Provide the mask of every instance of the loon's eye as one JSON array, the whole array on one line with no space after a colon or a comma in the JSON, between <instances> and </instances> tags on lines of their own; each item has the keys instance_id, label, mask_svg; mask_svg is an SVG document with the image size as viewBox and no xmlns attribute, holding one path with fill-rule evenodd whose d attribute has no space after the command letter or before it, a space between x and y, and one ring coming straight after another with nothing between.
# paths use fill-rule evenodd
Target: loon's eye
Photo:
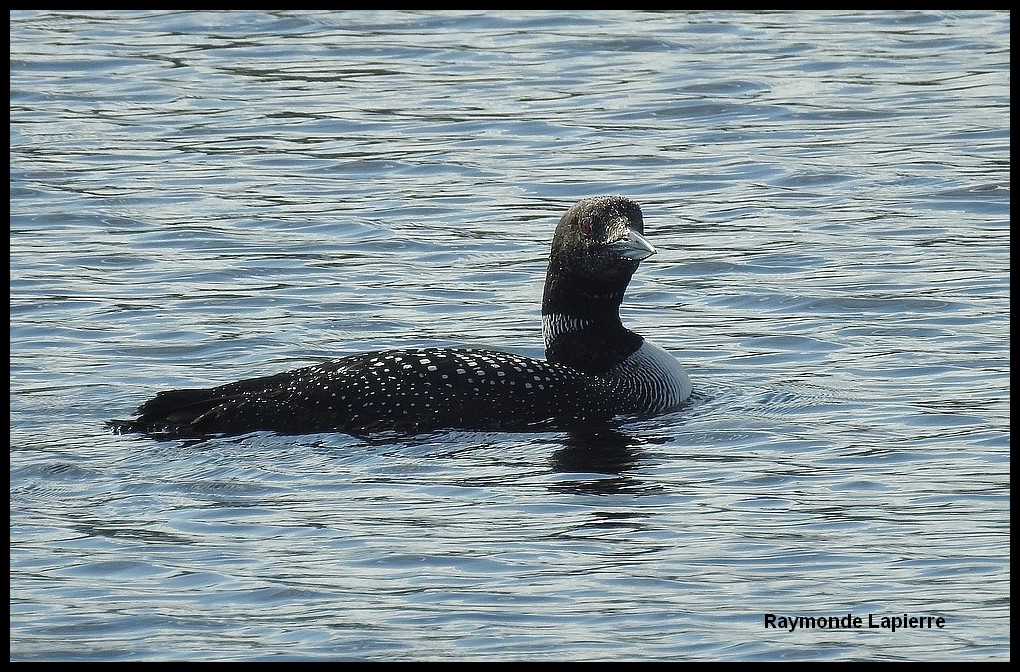
<instances>
[{"instance_id":1,"label":"loon's eye","mask_svg":"<svg viewBox=\"0 0 1020 672\"><path fill-rule=\"evenodd\" d=\"M581 233L585 236L589 236L591 232L592 224L591 220L587 218L580 219L580 227Z\"/></svg>"}]
</instances>

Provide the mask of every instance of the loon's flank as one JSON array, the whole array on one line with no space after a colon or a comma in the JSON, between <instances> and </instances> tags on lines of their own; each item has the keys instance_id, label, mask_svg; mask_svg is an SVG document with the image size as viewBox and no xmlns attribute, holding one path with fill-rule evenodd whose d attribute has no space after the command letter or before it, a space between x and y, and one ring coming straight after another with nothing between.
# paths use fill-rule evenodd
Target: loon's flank
<instances>
[{"instance_id":1,"label":"loon's flank","mask_svg":"<svg viewBox=\"0 0 1020 672\"><path fill-rule=\"evenodd\" d=\"M596 197L579 201L563 215L554 233L542 305L546 360L483 349L406 348L358 354L274 375L243 380L207 389L180 389L161 392L138 408L133 419L111 422L117 431L138 431L157 436L194 437L268 430L291 434L337 431L355 433L379 430L419 432L443 429L504 430L580 427L622 416L647 416L677 408L691 395L691 382L675 357L622 326L618 310L629 282L641 261L656 252L644 237L642 213L637 203L622 197Z\"/></svg>"}]
</instances>

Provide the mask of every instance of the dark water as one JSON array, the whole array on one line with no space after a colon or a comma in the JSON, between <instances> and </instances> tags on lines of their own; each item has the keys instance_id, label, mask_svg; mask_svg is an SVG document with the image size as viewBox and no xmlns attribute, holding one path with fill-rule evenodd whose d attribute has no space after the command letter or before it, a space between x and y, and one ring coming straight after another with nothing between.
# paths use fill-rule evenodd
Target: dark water
<instances>
[{"instance_id":1,"label":"dark water","mask_svg":"<svg viewBox=\"0 0 1020 672\"><path fill-rule=\"evenodd\" d=\"M1010 654L1009 453L1010 14L977 12L757 13L140 13L14 12L11 16L11 660L190 659L1007 660ZM260 434L193 445L111 434L102 426L162 388L231 381L369 349L399 345L492 345L541 357L539 301L551 230L572 201L595 194L623 194L640 202L657 255L643 263L625 301L625 323L676 354L690 370L696 398L681 412L627 425L613 435L435 433L418 437ZM866 627L839 630L766 628L767 615L860 616ZM867 628L868 617L943 616L943 628Z\"/></svg>"}]
</instances>

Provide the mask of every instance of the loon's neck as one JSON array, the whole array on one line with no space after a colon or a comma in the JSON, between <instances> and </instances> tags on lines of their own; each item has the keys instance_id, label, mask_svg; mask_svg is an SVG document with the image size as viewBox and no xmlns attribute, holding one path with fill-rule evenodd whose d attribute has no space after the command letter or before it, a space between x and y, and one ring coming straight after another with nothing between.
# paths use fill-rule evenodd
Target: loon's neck
<instances>
[{"instance_id":1,"label":"loon's neck","mask_svg":"<svg viewBox=\"0 0 1020 672\"><path fill-rule=\"evenodd\" d=\"M641 347L643 341L642 337L624 327L619 319L619 309L630 278L637 266L636 262L617 273L593 277L577 277L576 269L565 266L554 256L550 261L542 307L543 331L548 361L567 365L587 373L601 374L615 367Z\"/></svg>"},{"instance_id":2,"label":"loon's neck","mask_svg":"<svg viewBox=\"0 0 1020 672\"><path fill-rule=\"evenodd\" d=\"M639 335L623 327L618 318L613 323L589 320L559 313L543 314L543 330L546 346L546 359L550 362L566 365L586 373L603 374L617 366L642 346L644 339Z\"/></svg>"}]
</instances>

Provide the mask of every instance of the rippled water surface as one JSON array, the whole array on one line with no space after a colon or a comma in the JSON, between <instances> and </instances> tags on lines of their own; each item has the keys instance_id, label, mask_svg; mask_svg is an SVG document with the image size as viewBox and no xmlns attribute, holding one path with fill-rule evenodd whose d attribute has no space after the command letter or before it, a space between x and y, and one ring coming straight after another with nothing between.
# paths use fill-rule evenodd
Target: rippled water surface
<instances>
[{"instance_id":1,"label":"rippled water surface","mask_svg":"<svg viewBox=\"0 0 1020 672\"><path fill-rule=\"evenodd\" d=\"M1009 659L1009 277L1010 15L1006 13L78 13L11 13L11 461L10 646L12 659L879 660ZM542 356L539 302L551 229L571 202L596 194L622 194L640 202L657 255L643 263L625 299L624 322L682 359L695 385L694 401L681 411L596 436L446 432L412 437L260 434L190 444L111 434L104 426L162 388L214 384L393 345L475 345ZM769 615L860 616L865 628L767 628ZM867 619L902 614L945 618L943 628L867 628Z\"/></svg>"}]
</instances>

